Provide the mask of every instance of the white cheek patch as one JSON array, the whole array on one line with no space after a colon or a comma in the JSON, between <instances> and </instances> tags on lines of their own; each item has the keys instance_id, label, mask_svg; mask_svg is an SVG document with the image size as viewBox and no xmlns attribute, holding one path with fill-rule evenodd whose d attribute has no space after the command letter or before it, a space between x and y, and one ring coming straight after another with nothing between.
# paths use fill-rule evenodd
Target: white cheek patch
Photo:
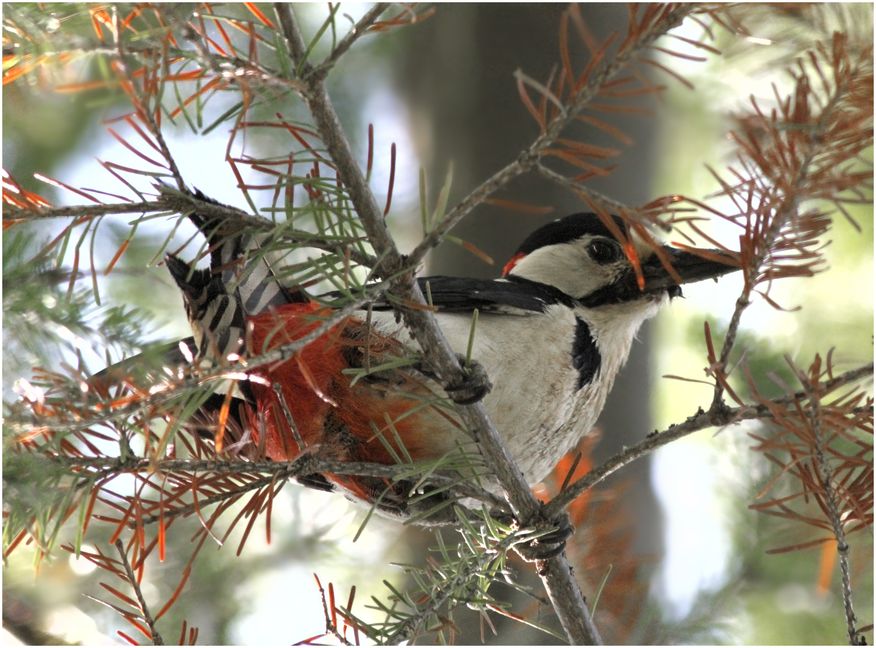
<instances>
[{"instance_id":1,"label":"white cheek patch","mask_svg":"<svg viewBox=\"0 0 876 648\"><path fill-rule=\"evenodd\" d=\"M624 270L625 262L620 262L607 265L601 265L594 262L587 253L587 245L593 237L587 236L572 242L547 246L533 251L520 259L511 270L511 274L530 280L556 287L564 293L572 297L579 298L607 285L616 280Z\"/></svg>"}]
</instances>

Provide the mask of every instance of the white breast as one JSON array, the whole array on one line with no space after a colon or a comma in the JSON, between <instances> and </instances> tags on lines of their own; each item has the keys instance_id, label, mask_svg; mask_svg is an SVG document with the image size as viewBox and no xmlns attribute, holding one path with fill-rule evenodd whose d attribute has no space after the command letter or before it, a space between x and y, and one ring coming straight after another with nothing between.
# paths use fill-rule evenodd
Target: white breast
<instances>
[{"instance_id":1,"label":"white breast","mask_svg":"<svg viewBox=\"0 0 876 648\"><path fill-rule=\"evenodd\" d=\"M652 313L639 313L619 327L610 327L598 317L592 320L590 309L571 309L557 305L548 308L547 312L524 315L481 314L475 335L472 356L484 366L494 386L483 402L506 445L530 484L540 482L562 457L592 428L603 406L616 374L625 361L632 340L640 323ZM601 367L590 384L578 389L579 373L571 364L576 315L588 322L601 357ZM438 313L438 321L452 346L458 353L466 353L472 318L466 314ZM392 334L412 344L408 335L391 312L374 312L372 321L381 332ZM448 426L448 434L459 434Z\"/></svg>"}]
</instances>

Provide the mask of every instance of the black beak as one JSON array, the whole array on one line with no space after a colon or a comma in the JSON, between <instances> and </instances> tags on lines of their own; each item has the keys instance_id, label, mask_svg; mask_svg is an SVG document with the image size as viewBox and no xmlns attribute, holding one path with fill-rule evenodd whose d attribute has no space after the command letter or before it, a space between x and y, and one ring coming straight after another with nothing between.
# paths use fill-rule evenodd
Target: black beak
<instances>
[{"instance_id":1,"label":"black beak","mask_svg":"<svg viewBox=\"0 0 876 648\"><path fill-rule=\"evenodd\" d=\"M698 250L699 254L662 245L659 255L655 253L641 263L641 276L644 280L644 288L640 284L640 276L631 268L613 282L579 299L580 303L587 307L596 307L640 299L643 295L666 293L671 297L682 296L680 284L694 282L706 279L715 279L720 276L739 269L739 262L734 255L718 250ZM667 265L672 268L672 273L667 269ZM661 261L661 255L667 264Z\"/></svg>"},{"instance_id":2,"label":"black beak","mask_svg":"<svg viewBox=\"0 0 876 648\"><path fill-rule=\"evenodd\" d=\"M644 292L652 293L667 290L672 297L681 295L680 284L691 283L707 279L716 279L721 276L739 269L739 261L734 255L715 249L707 249L687 251L663 245L659 254L655 254L642 264L642 274L645 281ZM667 269L667 265L671 267L672 271Z\"/></svg>"}]
</instances>

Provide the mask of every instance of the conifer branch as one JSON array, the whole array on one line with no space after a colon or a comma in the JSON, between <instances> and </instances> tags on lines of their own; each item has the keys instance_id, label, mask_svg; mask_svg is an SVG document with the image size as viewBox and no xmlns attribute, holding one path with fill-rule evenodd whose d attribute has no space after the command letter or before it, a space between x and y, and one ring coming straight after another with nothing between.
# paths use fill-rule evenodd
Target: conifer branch
<instances>
[{"instance_id":1,"label":"conifer branch","mask_svg":"<svg viewBox=\"0 0 876 648\"><path fill-rule=\"evenodd\" d=\"M809 383L805 382L810 405L808 413L809 421L813 435L817 474L820 480L826 506L826 512L835 537L841 575L841 588L844 611L846 616L847 632L850 645L858 645L860 638L857 628L857 619L854 611L849 562L849 550L838 500L834 485L834 473L826 452L826 445L822 428L819 396L809 389Z\"/></svg>"},{"instance_id":2,"label":"conifer branch","mask_svg":"<svg viewBox=\"0 0 876 648\"><path fill-rule=\"evenodd\" d=\"M476 555L469 556L471 565L466 565L466 569L456 571L447 578L443 579L438 587L429 592L428 601L414 613L395 626L392 632L381 638L382 642L388 645L400 645L416 639L422 632L423 625L446 604L460 598L460 592L473 589L471 584L472 574L482 574L496 561L504 558L505 553L520 539L511 533L495 546L489 548L485 548Z\"/></svg>"},{"instance_id":3,"label":"conifer branch","mask_svg":"<svg viewBox=\"0 0 876 648\"><path fill-rule=\"evenodd\" d=\"M833 533L833 538L823 536L813 540L770 551L774 553L811 546L832 540L836 546L841 575L841 592L849 642L856 646L863 638L854 612L847 536L854 532L872 526L872 471L873 401L862 392L850 392L829 401L825 398L830 392L827 385L834 382L831 350L824 362L818 353L807 371L800 370L786 355L786 361L803 387L804 397L784 408L773 405L753 389L755 397L768 406L775 420L773 435L750 435L760 442L754 447L779 468L779 474L788 473L794 477L800 490L775 496L750 508ZM758 496L762 497L776 484L773 478ZM814 502L818 507L813 513L807 502Z\"/></svg>"},{"instance_id":4,"label":"conifer branch","mask_svg":"<svg viewBox=\"0 0 876 648\"><path fill-rule=\"evenodd\" d=\"M151 201L61 206L38 209L20 209L8 206L4 209L3 220L10 225L51 218L90 218L108 215L115 215L135 213L152 213L166 211L168 208L164 200Z\"/></svg>"},{"instance_id":5,"label":"conifer branch","mask_svg":"<svg viewBox=\"0 0 876 648\"><path fill-rule=\"evenodd\" d=\"M139 582L132 569L125 550L124 543L120 540L116 540L115 546L119 554L126 578L129 584L134 591L140 608L142 618L147 624L150 632L153 645L166 645L156 626L156 622L149 610L142 592Z\"/></svg>"},{"instance_id":6,"label":"conifer branch","mask_svg":"<svg viewBox=\"0 0 876 648\"><path fill-rule=\"evenodd\" d=\"M98 424L138 414L151 408L169 404L177 398L181 392L203 386L211 381L228 378L237 379L248 371L288 359L345 320L364 305L385 291L387 282L371 285L365 292L366 296L357 299L335 311L333 315L307 334L289 343L282 344L264 353L191 375L177 382L168 384L164 389L151 389L149 395L134 399L121 406L99 403L76 409L76 416L69 416L69 412L63 409L43 411L38 420L24 422L12 421L10 429L19 434L32 434L31 427L58 432L84 430ZM16 430L19 426L25 429Z\"/></svg>"},{"instance_id":7,"label":"conifer branch","mask_svg":"<svg viewBox=\"0 0 876 648\"><path fill-rule=\"evenodd\" d=\"M356 23L347 34L335 47L325 60L314 69L313 74L318 78L324 79L342 56L366 33L389 7L391 3L377 3L366 12Z\"/></svg>"},{"instance_id":8,"label":"conifer branch","mask_svg":"<svg viewBox=\"0 0 876 648\"><path fill-rule=\"evenodd\" d=\"M733 182L729 183L716 176L722 186L721 192L743 208L738 216L723 218L742 225L745 233L741 236L744 285L731 316L719 356L710 371L716 376L724 376L743 313L752 302L752 295L758 284L784 276L810 276L816 271L817 255L806 249L829 224L818 210L801 213L802 203L817 198L841 204L844 193L865 185L871 180L871 174L851 174L836 179L831 173L845 173L845 167L872 138L872 69L867 73L864 68L872 65L872 48L857 62L851 59L847 39L835 32L830 51L818 46L809 52L812 63L824 82L824 75L818 67L819 56L833 69L832 87L824 87L825 98L817 95L804 68L790 70L795 80L795 88L771 114L764 112L752 98L753 113L739 118L738 131L732 134L738 145L742 173L730 169ZM798 267L770 261L774 257L791 250L790 263L798 261ZM715 386L713 405L723 398L725 380L718 379ZM869 95L859 87L869 80ZM854 148L847 145L849 140L856 142ZM869 119L869 129L863 129Z\"/></svg>"},{"instance_id":9,"label":"conifer branch","mask_svg":"<svg viewBox=\"0 0 876 648\"><path fill-rule=\"evenodd\" d=\"M148 92L143 92L143 97L131 96L136 114L147 128L158 148L165 165L176 185L178 190L184 191L186 187L185 182L173 156L167 144L156 116L161 110L161 97ZM135 77L128 71L125 59L125 47L122 36L123 29L119 20L120 7L111 7L114 28L111 32L116 51L114 59L114 72L120 76L123 86L131 88L135 82ZM150 98L155 100L155 106L154 110L148 105Z\"/></svg>"},{"instance_id":10,"label":"conifer branch","mask_svg":"<svg viewBox=\"0 0 876 648\"><path fill-rule=\"evenodd\" d=\"M251 490L262 487L274 480L305 476L318 473L398 479L410 478L420 473L416 465L339 461L323 458L315 453L306 453L289 462L229 459L186 459L135 457L85 457L60 455L45 455L47 460L73 470L72 474L78 478L87 480L82 482L84 486L120 474L153 473L186 473L206 475L247 475L263 474L266 478L250 482L243 490ZM472 498L498 509L504 507L504 501L493 494L467 481L455 479L449 475L429 472L429 486L444 487L461 498ZM173 515L187 514L190 510L174 510ZM230 494L223 493L216 499L219 501ZM142 522L149 523L156 521L145 517Z\"/></svg>"},{"instance_id":11,"label":"conifer branch","mask_svg":"<svg viewBox=\"0 0 876 648\"><path fill-rule=\"evenodd\" d=\"M323 83L314 77L303 57L304 41L289 5L277 3L275 9L293 60L308 87L305 98L321 137L337 167L341 180L349 190L351 200L381 261L379 267L382 274L403 272L406 265L386 227L383 215L356 161ZM538 519L539 505L500 439L482 404L476 403L472 405L456 405L466 427L473 435L489 466L495 473L505 493L514 514L525 526ZM566 558L563 554L552 559L559 567L546 571L544 581L546 588L571 643L602 643ZM465 379L465 374L456 355L438 326L432 314L424 310L402 309L402 316L424 353L424 357L445 385L459 384ZM411 272L393 280L393 288L416 304L425 306L426 302Z\"/></svg>"},{"instance_id":12,"label":"conifer branch","mask_svg":"<svg viewBox=\"0 0 876 648\"><path fill-rule=\"evenodd\" d=\"M162 186L157 200L125 203L112 203L89 205L77 205L24 209L6 206L2 220L9 225L51 218L91 219L109 215L134 214L178 214L197 213L201 216L220 219L226 227L233 229L276 232L275 240L332 252L342 250L355 263L371 269L377 264L376 258L345 245L353 239L333 240L308 231L285 227L277 228L276 224L264 217L251 215L237 208L204 200L186 191L178 192Z\"/></svg>"},{"instance_id":13,"label":"conifer branch","mask_svg":"<svg viewBox=\"0 0 876 648\"><path fill-rule=\"evenodd\" d=\"M607 213L628 215L637 213L638 209L611 198L591 188L584 183L557 172L539 162L536 167L537 172L545 178L557 185L568 190L589 205L597 205Z\"/></svg>"}]
</instances>

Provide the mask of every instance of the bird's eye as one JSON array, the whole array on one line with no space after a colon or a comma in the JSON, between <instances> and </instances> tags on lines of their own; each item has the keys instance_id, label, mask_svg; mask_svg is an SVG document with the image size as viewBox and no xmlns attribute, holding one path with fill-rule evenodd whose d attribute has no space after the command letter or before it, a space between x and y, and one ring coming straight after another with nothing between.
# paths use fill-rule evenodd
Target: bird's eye
<instances>
[{"instance_id":1,"label":"bird's eye","mask_svg":"<svg viewBox=\"0 0 876 648\"><path fill-rule=\"evenodd\" d=\"M619 245L614 241L604 238L600 238L590 242L587 248L589 256L597 263L603 265L615 262L620 259L622 255L622 251Z\"/></svg>"}]
</instances>

